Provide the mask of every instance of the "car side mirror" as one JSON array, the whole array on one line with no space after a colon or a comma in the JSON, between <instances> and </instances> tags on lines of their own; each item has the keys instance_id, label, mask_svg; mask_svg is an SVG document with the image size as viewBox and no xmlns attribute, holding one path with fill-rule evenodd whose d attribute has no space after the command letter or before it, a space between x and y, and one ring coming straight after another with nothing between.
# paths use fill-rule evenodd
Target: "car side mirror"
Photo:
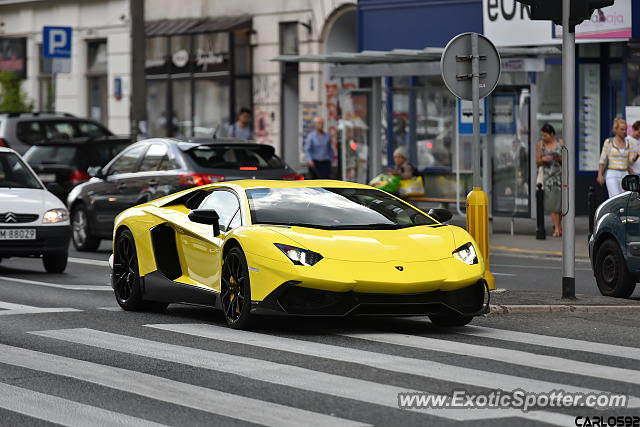
<instances>
[{"instance_id":1,"label":"car side mirror","mask_svg":"<svg viewBox=\"0 0 640 427\"><path fill-rule=\"evenodd\" d=\"M625 191L640 192L640 176L636 175L626 175L622 180L621 186Z\"/></svg>"},{"instance_id":2,"label":"car side mirror","mask_svg":"<svg viewBox=\"0 0 640 427\"><path fill-rule=\"evenodd\" d=\"M92 166L87 169L87 173L92 177L100 178L100 179L104 178L103 167L99 166Z\"/></svg>"},{"instance_id":3,"label":"car side mirror","mask_svg":"<svg viewBox=\"0 0 640 427\"><path fill-rule=\"evenodd\" d=\"M188 214L188 218L193 222L209 225L213 225L213 234L216 238L220 233L219 216L215 210L211 209L195 209Z\"/></svg>"},{"instance_id":4,"label":"car side mirror","mask_svg":"<svg viewBox=\"0 0 640 427\"><path fill-rule=\"evenodd\" d=\"M452 214L449 210L441 208L433 208L428 211L428 215L437 220L438 222L445 223L452 219L453 215Z\"/></svg>"}]
</instances>

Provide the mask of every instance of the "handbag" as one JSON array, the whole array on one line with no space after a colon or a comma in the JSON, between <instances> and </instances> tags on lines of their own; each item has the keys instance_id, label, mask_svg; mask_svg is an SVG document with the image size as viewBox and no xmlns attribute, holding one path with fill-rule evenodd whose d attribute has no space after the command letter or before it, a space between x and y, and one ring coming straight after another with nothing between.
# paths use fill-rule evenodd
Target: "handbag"
<instances>
[{"instance_id":1,"label":"handbag","mask_svg":"<svg viewBox=\"0 0 640 427\"><path fill-rule=\"evenodd\" d=\"M399 195L407 197L414 196L423 196L425 193L424 186L424 182L422 176L418 176L407 179L400 180Z\"/></svg>"},{"instance_id":2,"label":"handbag","mask_svg":"<svg viewBox=\"0 0 640 427\"><path fill-rule=\"evenodd\" d=\"M538 167L537 174L536 184L540 184L544 186L544 165L543 167L542 165Z\"/></svg>"}]
</instances>

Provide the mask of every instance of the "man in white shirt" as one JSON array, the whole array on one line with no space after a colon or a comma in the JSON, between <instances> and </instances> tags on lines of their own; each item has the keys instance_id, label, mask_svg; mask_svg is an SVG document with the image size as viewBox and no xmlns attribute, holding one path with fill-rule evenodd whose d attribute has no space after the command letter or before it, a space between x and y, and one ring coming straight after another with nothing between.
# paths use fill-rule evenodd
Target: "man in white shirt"
<instances>
[{"instance_id":1,"label":"man in white shirt","mask_svg":"<svg viewBox=\"0 0 640 427\"><path fill-rule=\"evenodd\" d=\"M631 160L635 160L630 164L630 168L634 174L640 175L640 158L638 155L640 152L640 120L633 123L631 131L626 138L630 146L631 156Z\"/></svg>"}]
</instances>

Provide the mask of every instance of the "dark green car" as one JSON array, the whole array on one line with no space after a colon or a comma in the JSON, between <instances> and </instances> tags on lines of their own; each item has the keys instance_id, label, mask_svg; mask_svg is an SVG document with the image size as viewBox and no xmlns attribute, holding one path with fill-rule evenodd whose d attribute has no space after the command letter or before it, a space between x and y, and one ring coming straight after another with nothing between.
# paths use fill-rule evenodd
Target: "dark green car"
<instances>
[{"instance_id":1,"label":"dark green car","mask_svg":"<svg viewBox=\"0 0 640 427\"><path fill-rule=\"evenodd\" d=\"M640 177L636 175L628 175L623 178L622 187L626 192L612 198L600 205L595 213L593 233L589 240L589 251L595 278L599 289L602 295L623 298L628 298L633 292L637 283L640 279Z\"/></svg>"}]
</instances>

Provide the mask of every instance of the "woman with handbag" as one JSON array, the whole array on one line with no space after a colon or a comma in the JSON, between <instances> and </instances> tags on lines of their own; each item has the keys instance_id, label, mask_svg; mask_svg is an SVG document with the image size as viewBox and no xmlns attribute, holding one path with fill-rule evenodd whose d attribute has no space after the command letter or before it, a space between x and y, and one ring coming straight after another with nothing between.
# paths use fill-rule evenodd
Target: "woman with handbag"
<instances>
[{"instance_id":1,"label":"woman with handbag","mask_svg":"<svg viewBox=\"0 0 640 427\"><path fill-rule=\"evenodd\" d=\"M543 175L541 179L544 191L544 204L545 212L549 213L551 218L554 229L553 236L559 238L562 234L561 192L562 176L562 153L561 155L562 144L556 137L555 129L550 124L546 123L541 127L541 141L537 142L536 157L536 163L538 167L538 173Z\"/></svg>"},{"instance_id":2,"label":"woman with handbag","mask_svg":"<svg viewBox=\"0 0 640 427\"><path fill-rule=\"evenodd\" d=\"M621 186L622 179L628 172L632 155L630 144L626 138L627 124L625 120L620 118L615 118L613 127L614 137L606 139L603 146L599 162L599 167L597 181L601 186L606 183L607 190L610 198L622 193L624 191Z\"/></svg>"}]
</instances>

